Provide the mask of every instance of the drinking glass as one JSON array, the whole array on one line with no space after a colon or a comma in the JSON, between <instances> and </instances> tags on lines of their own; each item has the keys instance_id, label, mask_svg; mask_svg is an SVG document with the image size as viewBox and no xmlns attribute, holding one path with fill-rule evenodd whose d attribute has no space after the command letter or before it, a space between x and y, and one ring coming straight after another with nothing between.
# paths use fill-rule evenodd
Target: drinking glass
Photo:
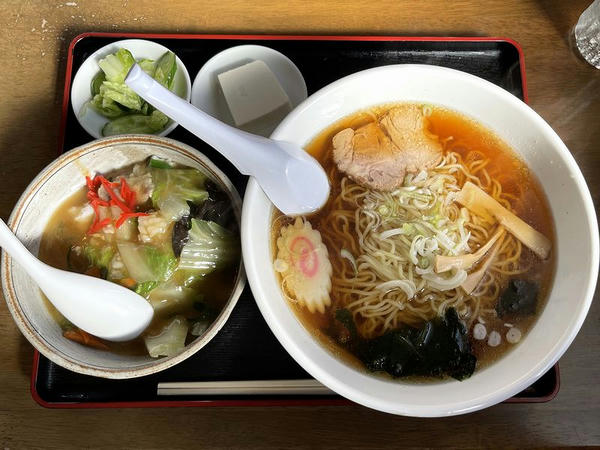
<instances>
[{"instance_id":1,"label":"drinking glass","mask_svg":"<svg viewBox=\"0 0 600 450\"><path fill-rule=\"evenodd\" d=\"M596 68L600 68L600 0L595 0L581 15L574 29L575 41L577 47L582 56L585 60Z\"/></svg>"}]
</instances>

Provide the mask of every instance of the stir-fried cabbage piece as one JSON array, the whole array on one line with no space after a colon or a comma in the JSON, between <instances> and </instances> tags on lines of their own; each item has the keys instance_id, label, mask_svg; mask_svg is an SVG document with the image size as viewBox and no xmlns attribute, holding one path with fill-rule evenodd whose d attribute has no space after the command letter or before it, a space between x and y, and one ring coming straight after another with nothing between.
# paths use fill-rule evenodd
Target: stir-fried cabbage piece
<instances>
[{"instance_id":1,"label":"stir-fried cabbage piece","mask_svg":"<svg viewBox=\"0 0 600 450\"><path fill-rule=\"evenodd\" d=\"M194 169L160 169L152 168L151 171L153 182L155 187L151 197L154 208L160 210L161 215L170 220L177 220L182 217L190 214L190 207L187 201L198 204L208 199L208 194L204 187L206 179L206 176L198 170Z\"/></svg>"},{"instance_id":2,"label":"stir-fried cabbage piece","mask_svg":"<svg viewBox=\"0 0 600 450\"><path fill-rule=\"evenodd\" d=\"M92 266L102 269L107 269L114 255L114 250L112 246L109 246L99 239L91 239L85 242L87 243L82 247L83 253L87 258Z\"/></svg>"},{"instance_id":3,"label":"stir-fried cabbage piece","mask_svg":"<svg viewBox=\"0 0 600 450\"><path fill-rule=\"evenodd\" d=\"M192 288L186 287L176 280L169 280L155 288L150 292L147 298L154 309L156 314L164 315L177 314L183 313L193 307L194 302L200 300L204 297L198 294L197 290Z\"/></svg>"},{"instance_id":4,"label":"stir-fried cabbage piece","mask_svg":"<svg viewBox=\"0 0 600 450\"><path fill-rule=\"evenodd\" d=\"M147 282L142 282L137 284L135 290L136 293L142 296L146 297L153 289L157 287L159 283L156 281L145 281Z\"/></svg>"},{"instance_id":5,"label":"stir-fried cabbage piece","mask_svg":"<svg viewBox=\"0 0 600 450\"><path fill-rule=\"evenodd\" d=\"M188 336L200 336L207 330L217 317L227 293L222 291L226 278L234 275L235 271L222 272L206 277L213 272L230 267L239 260L240 254L238 228L229 198L222 188L197 169L175 167L170 161L154 157L143 164L135 164L128 173L121 171L114 176L95 175L86 177L86 205L70 207L69 212L75 222L81 222L81 228L87 225L85 234L70 248L67 258L68 269L94 276L100 276L130 289L145 298L154 309L154 320L142 336L150 357L171 356L182 350ZM64 335L85 345L94 345L92 341L76 331ZM79 219L84 208L90 209L83 221ZM174 252L175 242L178 248L177 257Z\"/></svg>"},{"instance_id":6,"label":"stir-fried cabbage piece","mask_svg":"<svg viewBox=\"0 0 600 450\"><path fill-rule=\"evenodd\" d=\"M117 246L122 259L131 277L137 282L160 281L167 280L172 274L178 262L171 251L163 250L151 245L141 244L130 242L119 242Z\"/></svg>"},{"instance_id":7,"label":"stir-fried cabbage piece","mask_svg":"<svg viewBox=\"0 0 600 450\"><path fill-rule=\"evenodd\" d=\"M183 246L178 267L193 272L203 275L207 274L215 270L228 266L239 258L239 240L236 234L214 222L210 221L191 219L192 226L189 232L189 241Z\"/></svg>"},{"instance_id":8,"label":"stir-fried cabbage piece","mask_svg":"<svg viewBox=\"0 0 600 450\"><path fill-rule=\"evenodd\" d=\"M149 354L151 357L170 356L174 355L183 350L188 330L188 323L184 316L175 316L162 330L159 334L151 336L145 336L144 341Z\"/></svg>"}]
</instances>

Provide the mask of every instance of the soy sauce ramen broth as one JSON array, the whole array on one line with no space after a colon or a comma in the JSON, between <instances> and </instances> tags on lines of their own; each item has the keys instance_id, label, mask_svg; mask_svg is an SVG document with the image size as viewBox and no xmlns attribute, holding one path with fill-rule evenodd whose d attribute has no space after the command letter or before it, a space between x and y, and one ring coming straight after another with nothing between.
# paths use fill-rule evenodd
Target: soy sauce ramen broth
<instances>
[{"instance_id":1,"label":"soy sauce ramen broth","mask_svg":"<svg viewBox=\"0 0 600 450\"><path fill-rule=\"evenodd\" d=\"M535 176L509 146L491 131L469 118L457 112L441 107L433 106L428 119L428 130L442 142L447 141L443 152L453 151L465 158L473 149L481 153L482 157L490 160L486 168L490 176L501 182L503 191L516 197L511 205L518 216L554 243L554 229L548 202ZM487 334L484 340L473 339L473 327L480 322L472 318L467 322L467 332L473 352L477 359L476 371L490 364L516 346L507 342L506 334L511 327L517 327L523 338L534 324L545 304L551 288L555 265L554 251L543 261L523 245L520 263L531 268L517 277L536 282L539 286L536 314L528 316L495 317L483 319ZM332 200L338 196L341 190L341 181L344 176L336 167L332 157L332 137L340 131L349 127L355 129L376 120L395 105L384 105L358 112L339 121L320 133L304 149L318 159L330 177L331 191L328 203L322 210L306 218L314 228L322 233L326 218L332 210ZM335 309L342 307L335 285L331 292L332 304L324 314L310 312L290 297L290 306L303 325L331 352L353 366L364 368L363 363L347 349L338 343L336 336L332 335ZM292 220L276 210L272 217L271 247L274 260L277 254L277 241L282 227L291 224ZM341 240L326 244L330 260L339 257L343 244ZM501 343L495 347L488 345L488 336L493 329L501 335ZM405 379L412 381L423 381L431 378L420 376L412 376ZM505 277L502 284L504 290L510 277ZM282 277L276 272L280 283Z\"/></svg>"},{"instance_id":2,"label":"soy sauce ramen broth","mask_svg":"<svg viewBox=\"0 0 600 450\"><path fill-rule=\"evenodd\" d=\"M38 258L53 267L65 270L84 272L70 267L67 256L72 247L81 243L92 223L92 217L86 220L76 220L76 214L87 201L87 189L83 187L68 198L55 210L46 226L40 244ZM226 267L203 276L201 281L193 284L197 300L206 305L214 316L211 321L215 318L228 301L235 283L239 265L234 263ZM158 334L169 322L174 314L163 314L155 313L153 320L141 336L133 340L125 342L114 342L102 341L113 352L126 355L148 355L148 351L144 342L144 336ZM42 294L46 308L55 321L65 330L72 329L72 324L60 314L47 298ZM186 307L177 311L176 315L184 317L191 321L198 317L199 311L195 306L197 302L189 302ZM168 231L162 235L160 240L153 239L151 244L158 246L171 246L172 233L174 224L170 223ZM107 178L131 172L131 166L111 174ZM185 344L191 343L197 336L192 335L189 328Z\"/></svg>"}]
</instances>

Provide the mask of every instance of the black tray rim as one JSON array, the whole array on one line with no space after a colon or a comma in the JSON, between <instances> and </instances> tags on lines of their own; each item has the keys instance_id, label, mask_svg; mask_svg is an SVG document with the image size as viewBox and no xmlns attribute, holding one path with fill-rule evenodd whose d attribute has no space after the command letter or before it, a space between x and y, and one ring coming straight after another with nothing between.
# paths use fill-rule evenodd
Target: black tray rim
<instances>
[{"instance_id":1,"label":"black tray rim","mask_svg":"<svg viewBox=\"0 0 600 450\"><path fill-rule=\"evenodd\" d=\"M70 43L68 49L60 124L57 146L57 154L63 153L72 78L74 51L78 42L88 38L112 38L165 39L228 40L256 40L273 41L277 40L334 41L379 41L402 42L504 42L514 47L518 55L522 83L523 101L528 104L528 95L524 56L521 45L516 40L506 37L476 36L408 36L386 35L305 35L243 34L190 34L168 33L94 32L84 32L74 37ZM277 399L237 398L213 400L163 400L104 402L50 402L43 399L37 390L37 383L40 354L35 348L33 359L30 390L33 400L41 406L49 409L98 408L143 408L166 407L231 406L320 406L351 405L355 403L342 397L338 398ZM555 373L556 383L554 390L546 396L523 398L511 397L502 403L545 403L555 398L560 388L560 370L557 362L551 369Z\"/></svg>"}]
</instances>

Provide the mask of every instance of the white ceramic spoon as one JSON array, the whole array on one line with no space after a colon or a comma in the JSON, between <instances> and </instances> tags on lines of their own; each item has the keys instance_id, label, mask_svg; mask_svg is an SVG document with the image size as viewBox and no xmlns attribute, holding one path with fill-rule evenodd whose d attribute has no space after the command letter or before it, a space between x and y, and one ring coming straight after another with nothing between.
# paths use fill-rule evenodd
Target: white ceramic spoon
<instances>
[{"instance_id":1,"label":"white ceramic spoon","mask_svg":"<svg viewBox=\"0 0 600 450\"><path fill-rule=\"evenodd\" d=\"M29 275L35 281L46 296L62 315L79 328L97 337L112 341L125 341L135 338L150 324L154 311L150 304L142 297L134 292L119 285L105 280L54 268L40 261L28 251L2 220L0 220L0 245Z\"/></svg>"},{"instance_id":2,"label":"white ceramic spoon","mask_svg":"<svg viewBox=\"0 0 600 450\"><path fill-rule=\"evenodd\" d=\"M131 69L124 82L145 100L176 122L190 131L225 156L241 173L255 177L265 193L280 211L288 215L302 215L316 211L324 205L329 195L329 182L325 172L319 163L299 146L289 142L278 141L251 134L225 124L200 110L171 92L148 75L136 64Z\"/></svg>"}]
</instances>

